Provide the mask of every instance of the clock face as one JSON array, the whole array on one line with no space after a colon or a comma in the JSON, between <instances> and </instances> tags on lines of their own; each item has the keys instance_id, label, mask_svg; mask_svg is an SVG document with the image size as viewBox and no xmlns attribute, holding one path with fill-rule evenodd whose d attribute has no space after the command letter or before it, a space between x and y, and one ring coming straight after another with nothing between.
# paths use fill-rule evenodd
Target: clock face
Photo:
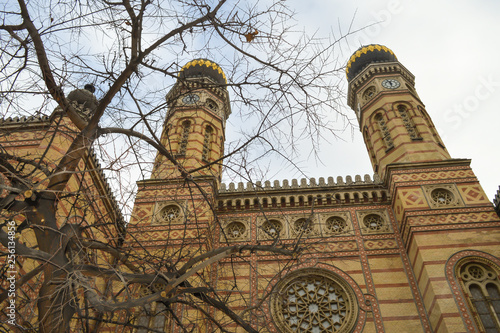
<instances>
[{"instance_id":1,"label":"clock face","mask_svg":"<svg viewBox=\"0 0 500 333\"><path fill-rule=\"evenodd\" d=\"M200 99L199 95L195 94L189 94L185 96L184 97L182 100L184 104L194 104L200 100Z\"/></svg>"},{"instance_id":2,"label":"clock face","mask_svg":"<svg viewBox=\"0 0 500 333\"><path fill-rule=\"evenodd\" d=\"M382 85L384 88L391 89L395 89L399 87L400 87L400 83L398 80L394 79L387 79L383 81L382 80Z\"/></svg>"}]
</instances>

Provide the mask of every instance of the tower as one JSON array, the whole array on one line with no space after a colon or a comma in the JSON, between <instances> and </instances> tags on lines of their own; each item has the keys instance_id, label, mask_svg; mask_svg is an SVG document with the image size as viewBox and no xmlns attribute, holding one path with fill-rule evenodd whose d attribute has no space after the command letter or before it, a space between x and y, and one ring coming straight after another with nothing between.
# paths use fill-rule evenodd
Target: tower
<instances>
[{"instance_id":1,"label":"tower","mask_svg":"<svg viewBox=\"0 0 500 333\"><path fill-rule=\"evenodd\" d=\"M497 215L470 167L470 159L451 159L415 89L414 77L398 60L391 50L381 45L368 45L360 48L352 56L347 65L346 72L349 83L348 105L355 110L373 167L388 190L399 233L416 279L426 313L434 332L481 331L492 332L500 330L499 309L495 308L500 289L499 242L500 230Z\"/></svg>"},{"instance_id":2,"label":"tower","mask_svg":"<svg viewBox=\"0 0 500 333\"><path fill-rule=\"evenodd\" d=\"M228 93L226 89L226 78L221 68L215 63L205 59L197 59L187 63L181 70L177 82L167 95L168 110L161 138L162 145L168 149L175 161L160 154L157 155L151 179L172 179L182 177L181 170L190 173L192 177L206 176L215 178L219 182L221 173L221 165L220 160L224 153L225 123L231 112Z\"/></svg>"},{"instance_id":3,"label":"tower","mask_svg":"<svg viewBox=\"0 0 500 333\"><path fill-rule=\"evenodd\" d=\"M347 65L346 72L349 83L348 98L348 105L355 110L374 170L383 178L386 173L386 169L389 164L412 162L447 161L450 157L415 89L415 78L397 59L393 52L385 46L377 45L370 45L361 48L352 55Z\"/></svg>"},{"instance_id":4,"label":"tower","mask_svg":"<svg viewBox=\"0 0 500 333\"><path fill-rule=\"evenodd\" d=\"M224 132L226 119L231 113L225 75L218 65L206 59L197 59L187 63L181 70L176 83L166 96L168 108L160 140L164 150L157 154L150 179L138 182L138 191L135 204L127 234L126 244L135 253L150 259L146 268L142 262L137 263L146 273L165 274L184 261L209 250L213 247L212 236L214 221L214 204L220 182L222 166L221 162L224 152ZM137 332L146 332L145 327L152 327L162 331L169 331L171 326L171 317L166 315L164 305L155 303L145 308L147 311L138 314L137 324L143 328ZM143 295L158 291L158 285L142 286L139 294ZM203 274L209 276L209 266Z\"/></svg>"}]
</instances>

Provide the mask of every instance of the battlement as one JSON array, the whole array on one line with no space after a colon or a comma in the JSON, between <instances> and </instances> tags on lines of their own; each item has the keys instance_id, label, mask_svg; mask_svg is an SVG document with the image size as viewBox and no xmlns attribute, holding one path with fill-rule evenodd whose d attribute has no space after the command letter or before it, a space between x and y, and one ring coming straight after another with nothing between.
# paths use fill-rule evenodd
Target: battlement
<instances>
[{"instance_id":1,"label":"battlement","mask_svg":"<svg viewBox=\"0 0 500 333\"><path fill-rule=\"evenodd\" d=\"M381 180L377 174L374 174L373 179L366 173L363 178L359 175L356 175L353 181L352 176L346 176L345 182L342 176L338 176L335 182L333 177L328 177L326 181L324 177L320 177L316 183L316 178L309 178L309 181L305 178L300 179L300 183L298 179L284 180L280 183L280 180L274 180L271 184L271 181L264 181L264 185L260 180L254 183L250 182L246 182L246 187L243 182L239 182L237 185L233 182L228 184L222 183L219 190L219 193L229 193L257 191L276 191L290 189L307 189L332 187L351 186L372 184L377 185L381 184Z\"/></svg>"},{"instance_id":2,"label":"battlement","mask_svg":"<svg viewBox=\"0 0 500 333\"><path fill-rule=\"evenodd\" d=\"M297 179L279 181L265 181L263 185L259 182L252 183L248 182L246 186L240 181L236 186L233 182L227 186L222 183L219 192L218 208L219 212L257 209L290 208L294 207L301 209L305 207L332 206L350 204L382 204L390 202L389 194L376 174L372 179L368 174L363 177L356 175L353 180L351 176L346 176L344 181L343 177L337 177L336 183L332 177L328 177L326 181L322 176L316 183L316 178L302 179Z\"/></svg>"}]
</instances>

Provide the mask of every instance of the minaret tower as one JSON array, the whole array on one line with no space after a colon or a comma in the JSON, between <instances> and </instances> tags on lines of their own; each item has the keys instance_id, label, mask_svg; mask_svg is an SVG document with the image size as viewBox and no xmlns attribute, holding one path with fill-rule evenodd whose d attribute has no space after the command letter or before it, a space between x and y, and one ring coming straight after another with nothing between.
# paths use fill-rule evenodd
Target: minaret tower
<instances>
[{"instance_id":1,"label":"minaret tower","mask_svg":"<svg viewBox=\"0 0 500 333\"><path fill-rule=\"evenodd\" d=\"M394 53L386 47L381 45L369 45L360 48L352 55L347 65L346 72L349 83L348 100L349 106L355 110L374 170L383 178L386 172L387 165L395 163L438 161L451 159L415 89L414 77L397 59Z\"/></svg>"},{"instance_id":2,"label":"minaret tower","mask_svg":"<svg viewBox=\"0 0 500 333\"><path fill-rule=\"evenodd\" d=\"M138 191L133 211L127 231L125 244L131 251L131 257L151 259L146 263L139 261L136 266L143 267L149 273L156 274L171 271L171 265L182 263L187 259L206 252L213 248L214 207L221 176L225 125L226 119L231 113L225 75L220 67L215 63L205 59L199 59L188 62L181 70L176 83L166 96L168 108L161 138L162 145L168 154L157 154L150 179L138 181ZM139 317L136 323L142 327L141 332L147 327L166 332L173 331L173 325L166 313L164 305L158 303L151 306L147 312L135 314ZM159 286L141 286L140 294L146 294L159 291ZM206 272L196 272L209 277L208 267Z\"/></svg>"},{"instance_id":3,"label":"minaret tower","mask_svg":"<svg viewBox=\"0 0 500 333\"><path fill-rule=\"evenodd\" d=\"M168 111L161 139L162 144L170 151L175 162L158 153L152 174L152 179L170 179L182 177L180 170L184 170L190 173L192 177L201 176L215 177L218 181L221 174L221 162L217 162L223 155L224 132L226 119L231 113L225 75L221 68L215 63L205 59L197 59L188 63L181 69L178 81L173 88L167 95Z\"/></svg>"},{"instance_id":4,"label":"minaret tower","mask_svg":"<svg viewBox=\"0 0 500 333\"><path fill-rule=\"evenodd\" d=\"M211 247L211 234L214 218L213 209L221 177L225 122L231 112L230 107L225 74L217 64L205 59L199 59L188 62L181 70L176 83L166 96L168 107L166 118L161 136L161 142L168 154L157 154L150 179L139 181L137 197L127 232L127 244L139 252L146 250L151 253L158 253L172 248L173 244L179 244L177 256L186 255L183 251L194 255ZM173 263L180 258L169 258ZM164 252L161 256L167 258Z\"/></svg>"},{"instance_id":5,"label":"minaret tower","mask_svg":"<svg viewBox=\"0 0 500 333\"><path fill-rule=\"evenodd\" d=\"M397 220L396 237L400 239L405 248L424 303L424 307L434 332L485 331L489 324L476 315L475 298L484 296L472 294L462 278L469 278L468 267L479 267L500 273L500 265L496 266L490 261L498 252L497 246L500 233L499 220L491 204L470 167L470 159L451 159L415 89L413 76L398 60L391 50L381 45L368 45L360 48L352 55L347 65L346 72L349 83L348 104L355 110L374 169L388 189L393 211Z\"/></svg>"},{"instance_id":6,"label":"minaret tower","mask_svg":"<svg viewBox=\"0 0 500 333\"><path fill-rule=\"evenodd\" d=\"M151 179L138 182L138 193L130 226L136 226L141 234L136 237L147 237L146 230L152 226L153 229L169 230L176 229L176 225L189 226L192 222L197 232L204 232L203 237L208 236L200 226L201 221L209 225L213 217L212 208L220 181L222 166L221 159L224 153L225 123L231 112L230 107L225 74L217 64L205 59L196 59L188 63L181 69L177 82L166 96L168 109L160 141L167 151L167 155L158 153L153 167ZM129 231L135 230L129 227Z\"/></svg>"}]
</instances>

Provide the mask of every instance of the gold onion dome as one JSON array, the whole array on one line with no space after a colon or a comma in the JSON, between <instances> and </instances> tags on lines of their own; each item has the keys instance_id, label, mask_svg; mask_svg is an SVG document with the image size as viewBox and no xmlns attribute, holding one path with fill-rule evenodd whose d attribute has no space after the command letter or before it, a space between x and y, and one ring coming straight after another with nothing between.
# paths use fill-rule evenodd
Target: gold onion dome
<instances>
[{"instance_id":1,"label":"gold onion dome","mask_svg":"<svg viewBox=\"0 0 500 333\"><path fill-rule=\"evenodd\" d=\"M350 58L347 64L346 69L346 75L349 82L352 79L364 69L368 65L375 62L391 62L398 61L393 51L385 46L377 44L371 44L364 46L360 47Z\"/></svg>"},{"instance_id":2,"label":"gold onion dome","mask_svg":"<svg viewBox=\"0 0 500 333\"><path fill-rule=\"evenodd\" d=\"M205 77L209 77L217 83L226 85L227 83L226 77L219 65L212 61L205 59L196 59L189 62L181 68L179 74L179 78L184 79L182 78Z\"/></svg>"}]
</instances>

